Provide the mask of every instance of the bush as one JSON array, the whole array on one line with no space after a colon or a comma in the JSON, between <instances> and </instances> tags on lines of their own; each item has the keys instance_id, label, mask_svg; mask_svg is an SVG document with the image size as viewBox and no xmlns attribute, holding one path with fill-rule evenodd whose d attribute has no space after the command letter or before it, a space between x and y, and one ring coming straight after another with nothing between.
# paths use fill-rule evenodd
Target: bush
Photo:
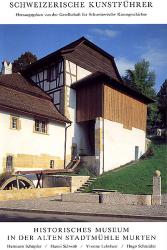
<instances>
[{"instance_id":1,"label":"bush","mask_svg":"<svg viewBox=\"0 0 167 250\"><path fill-rule=\"evenodd\" d=\"M142 155L140 159L144 159L149 158L153 156L154 156L154 149L151 147L149 147L146 152Z\"/></svg>"}]
</instances>

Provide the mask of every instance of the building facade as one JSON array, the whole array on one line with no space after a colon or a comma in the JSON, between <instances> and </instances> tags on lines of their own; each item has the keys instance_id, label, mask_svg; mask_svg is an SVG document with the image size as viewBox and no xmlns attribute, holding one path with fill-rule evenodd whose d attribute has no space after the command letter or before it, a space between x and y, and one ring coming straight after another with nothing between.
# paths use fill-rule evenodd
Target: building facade
<instances>
[{"instance_id":1,"label":"building facade","mask_svg":"<svg viewBox=\"0 0 167 250\"><path fill-rule=\"evenodd\" d=\"M17 130L13 130L7 127L7 123L16 116L17 118L17 112L2 113L0 117L4 116L4 127L0 129L4 135L8 133L8 140L13 140L12 145L6 145L2 151L1 164L4 168L7 164L4 159L9 155L15 155L15 166L29 168L33 166L36 168L50 167L53 163L55 168L65 168L75 156L80 156L83 162L97 174L116 168L131 161L139 159L145 151L147 104L152 101L129 87L123 81L120 76L113 57L103 50L85 38L83 37L28 66L19 76L22 80L26 79L33 88L30 95L34 96L34 90L41 93L36 104L31 109L32 115L27 117L27 112L23 116L19 117L19 125ZM44 118L49 122L49 129L45 135L33 132L34 126L42 129L43 125L42 124L43 119L39 119L41 110L45 110L45 114ZM47 116L54 109L55 120ZM16 143L14 138L19 138L19 145ZM23 106L27 99L23 98L22 104ZM33 125L36 120L41 124ZM36 107L40 107L37 111L33 111Z\"/></svg>"},{"instance_id":2,"label":"building facade","mask_svg":"<svg viewBox=\"0 0 167 250\"><path fill-rule=\"evenodd\" d=\"M0 133L1 137L0 150L0 173L9 172L16 172L20 170L25 171L30 170L49 169L51 168L62 169L64 165L65 135L65 128L69 120L59 113L52 102L50 97L32 82L28 81L19 74L15 73L16 74L5 74L0 76Z\"/></svg>"},{"instance_id":3,"label":"building facade","mask_svg":"<svg viewBox=\"0 0 167 250\"><path fill-rule=\"evenodd\" d=\"M27 77L31 79L41 88L52 97L54 103L61 113L73 122L67 131L67 152L65 161L67 165L75 155L80 155L85 164L90 165L97 174L113 169L133 160L137 160L145 151L145 146L147 105L151 100L127 86L122 80L120 76L113 57L83 37L78 40L39 60L30 66L22 73Z\"/></svg>"}]
</instances>

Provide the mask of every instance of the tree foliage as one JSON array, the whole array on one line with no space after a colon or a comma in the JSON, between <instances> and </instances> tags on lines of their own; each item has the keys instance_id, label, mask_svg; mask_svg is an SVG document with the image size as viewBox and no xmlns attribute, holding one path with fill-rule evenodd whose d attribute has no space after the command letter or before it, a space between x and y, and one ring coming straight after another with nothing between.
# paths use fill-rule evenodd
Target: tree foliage
<instances>
[{"instance_id":1,"label":"tree foliage","mask_svg":"<svg viewBox=\"0 0 167 250\"><path fill-rule=\"evenodd\" d=\"M129 85L137 90L141 93L151 98L154 98L156 95L156 93L154 89L155 81L156 76L154 71L150 71L149 68L150 66L148 61L144 60L142 60L142 61L135 64L134 66L134 70L127 69L124 79Z\"/></svg>"},{"instance_id":2,"label":"tree foliage","mask_svg":"<svg viewBox=\"0 0 167 250\"><path fill-rule=\"evenodd\" d=\"M125 75L123 78L130 86L138 91L143 94L153 99L156 99L156 93L154 89L155 82L156 76L154 71L150 71L150 65L148 61L144 60L140 61L142 62L137 62L134 66L134 70L130 70L130 69L127 70ZM156 122L160 119L158 112L158 109L157 102L155 102L153 103L148 105L148 114L147 123L148 127L154 126Z\"/></svg>"},{"instance_id":3,"label":"tree foliage","mask_svg":"<svg viewBox=\"0 0 167 250\"><path fill-rule=\"evenodd\" d=\"M35 62L36 60L37 62L37 56L28 51L29 52L26 52L19 57L15 60L14 59L13 66L13 72L21 72L19 71L23 70L29 65Z\"/></svg>"},{"instance_id":4,"label":"tree foliage","mask_svg":"<svg viewBox=\"0 0 167 250\"><path fill-rule=\"evenodd\" d=\"M159 113L161 116L160 125L161 127L165 127L166 129L167 125L167 78L162 85L159 92L158 91L157 97L158 105Z\"/></svg>"}]
</instances>

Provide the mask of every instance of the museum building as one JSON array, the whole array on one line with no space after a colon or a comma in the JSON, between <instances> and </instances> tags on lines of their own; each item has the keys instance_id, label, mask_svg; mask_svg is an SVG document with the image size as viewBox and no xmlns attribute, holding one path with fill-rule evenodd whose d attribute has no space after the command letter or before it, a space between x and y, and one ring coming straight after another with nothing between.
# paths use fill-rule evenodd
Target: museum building
<instances>
[{"instance_id":1,"label":"museum building","mask_svg":"<svg viewBox=\"0 0 167 250\"><path fill-rule=\"evenodd\" d=\"M133 160L138 160L145 151L147 106L152 100L128 86L122 79L119 73L113 57L109 54L82 36L81 38L31 64L23 71L19 73L12 73L12 65L6 62L3 63L2 72L0 76L0 131L1 135L0 158L0 171L4 172L11 168L15 171L21 170L56 169L65 169L72 160L79 157L84 164L92 169L96 174L100 174L104 172L118 167Z\"/></svg>"}]
</instances>

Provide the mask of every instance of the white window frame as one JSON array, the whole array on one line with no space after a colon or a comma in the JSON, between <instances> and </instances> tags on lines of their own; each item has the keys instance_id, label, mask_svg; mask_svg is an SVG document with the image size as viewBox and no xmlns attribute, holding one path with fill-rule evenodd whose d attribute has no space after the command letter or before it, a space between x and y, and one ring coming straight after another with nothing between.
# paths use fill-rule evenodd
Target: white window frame
<instances>
[{"instance_id":1,"label":"white window frame","mask_svg":"<svg viewBox=\"0 0 167 250\"><path fill-rule=\"evenodd\" d=\"M34 124L34 132L43 134L47 134L48 130L48 125L47 121L38 119L35 119Z\"/></svg>"}]
</instances>

